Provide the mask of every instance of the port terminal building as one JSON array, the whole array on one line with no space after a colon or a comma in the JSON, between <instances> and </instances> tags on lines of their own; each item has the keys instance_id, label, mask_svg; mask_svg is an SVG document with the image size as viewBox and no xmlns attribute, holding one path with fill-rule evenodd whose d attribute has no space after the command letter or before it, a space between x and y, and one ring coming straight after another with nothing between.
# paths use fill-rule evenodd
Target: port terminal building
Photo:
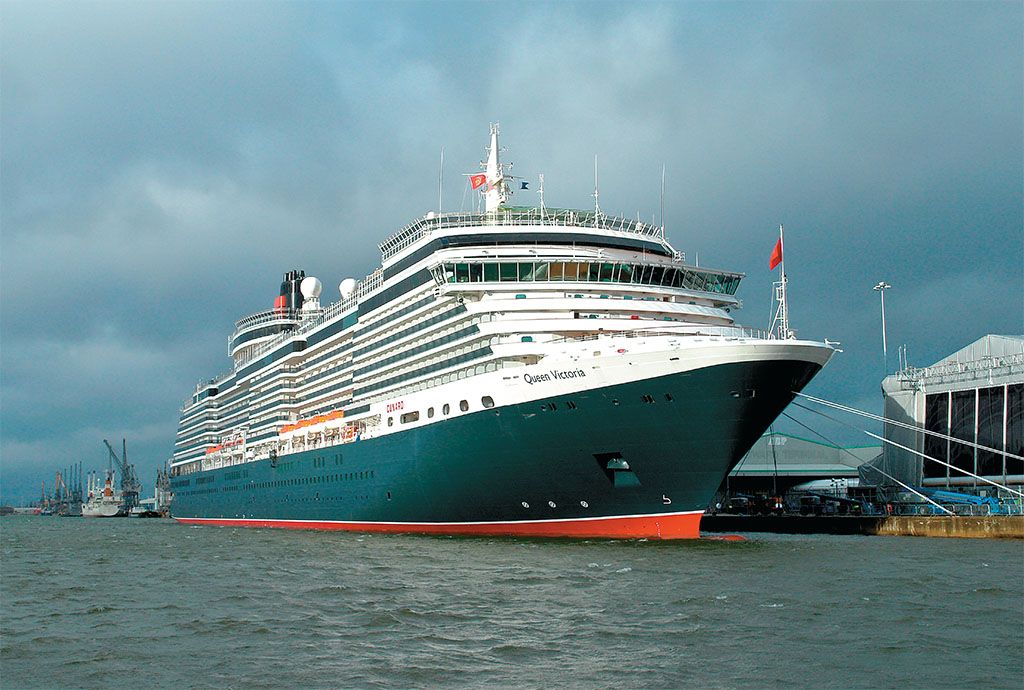
<instances>
[{"instance_id":1,"label":"port terminal building","mask_svg":"<svg viewBox=\"0 0 1024 690\"><path fill-rule=\"evenodd\" d=\"M885 378L882 383L884 399L884 445L880 468L905 484L972 492L980 496L996 495L996 488L959 470L965 470L1005 486L1024 485L1024 463L1005 454L1024 455L1024 336L987 335L925 368L909 367ZM867 468L861 479L886 485L884 478ZM951 440L923 433L921 429L949 436Z\"/></svg>"}]
</instances>

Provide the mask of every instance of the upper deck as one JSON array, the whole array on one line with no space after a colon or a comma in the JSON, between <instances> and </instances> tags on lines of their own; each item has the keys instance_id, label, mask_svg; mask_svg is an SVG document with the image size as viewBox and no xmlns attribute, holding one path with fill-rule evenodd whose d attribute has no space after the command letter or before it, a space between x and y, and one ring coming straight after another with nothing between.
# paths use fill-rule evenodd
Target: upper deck
<instances>
[{"instance_id":1,"label":"upper deck","mask_svg":"<svg viewBox=\"0 0 1024 690\"><path fill-rule=\"evenodd\" d=\"M608 215L594 211L520 207L501 207L495 211L482 213L429 213L406 226L379 245L383 264L387 265L404 250L426 236L454 230L512 227L541 227L545 226L597 231L601 234L635 236L645 239L658 246L668 255L678 259L683 257L665 240L663 228L627 218Z\"/></svg>"}]
</instances>

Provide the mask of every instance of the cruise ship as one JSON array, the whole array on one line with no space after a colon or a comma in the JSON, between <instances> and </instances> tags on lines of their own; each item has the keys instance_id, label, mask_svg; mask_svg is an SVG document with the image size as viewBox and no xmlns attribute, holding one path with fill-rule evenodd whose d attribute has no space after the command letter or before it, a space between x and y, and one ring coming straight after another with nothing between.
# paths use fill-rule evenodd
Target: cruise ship
<instances>
[{"instance_id":1,"label":"cruise ship","mask_svg":"<svg viewBox=\"0 0 1024 690\"><path fill-rule=\"evenodd\" d=\"M407 533L665 539L698 537L701 514L727 473L835 352L829 344L743 328L733 320L742 273L694 266L665 239L664 227L594 211L547 208L511 205L511 178L499 158L498 127L492 124L486 163L467 182L480 193L479 213L427 213L380 243L382 265L361 281L342 279L337 301L321 303L322 282L297 270L286 273L271 308L240 319L228 341L232 371L200 384L182 408L171 472L172 516L182 523Z\"/></svg>"}]
</instances>

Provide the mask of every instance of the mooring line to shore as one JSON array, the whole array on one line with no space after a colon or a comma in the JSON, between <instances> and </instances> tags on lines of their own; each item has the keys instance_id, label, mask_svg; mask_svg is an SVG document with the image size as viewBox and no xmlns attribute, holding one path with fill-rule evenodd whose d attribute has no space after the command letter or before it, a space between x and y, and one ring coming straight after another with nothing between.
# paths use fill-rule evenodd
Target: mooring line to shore
<instances>
[{"instance_id":1,"label":"mooring line to shore","mask_svg":"<svg viewBox=\"0 0 1024 690\"><path fill-rule=\"evenodd\" d=\"M853 429L860 431L875 439L901 449L969 476L978 480L1022 497L1024 497L1024 493L974 473L888 439L869 431L843 421L817 410L807 407L796 402L790 404ZM849 412L877 420L890 421L872 414L810 396L803 396L817 402ZM1000 454L1004 452L982 446L976 444L969 444L979 448ZM962 442L957 439L938 434L942 437L955 442ZM1010 453L1004 454L1016 458L1021 457ZM909 427L917 432L925 430Z\"/></svg>"},{"instance_id":2,"label":"mooring line to shore","mask_svg":"<svg viewBox=\"0 0 1024 690\"><path fill-rule=\"evenodd\" d=\"M952 516L954 513L927 496L884 471L876 467L872 467L871 469L878 472L906 489L921 498L935 506L947 514ZM829 439L815 430L784 412L784 416L805 429L819 436L830 444L854 458L857 462L855 465L846 465L858 469L861 464L860 459L847 449L839 446ZM804 409L808 409L796 403L792 403Z\"/></svg>"},{"instance_id":3,"label":"mooring line to shore","mask_svg":"<svg viewBox=\"0 0 1024 690\"><path fill-rule=\"evenodd\" d=\"M964 440L895 420L812 396L796 391L796 395L817 403L862 416L878 421L939 438L944 440L958 443L1014 459L1024 461L1024 457L1010 452L989 447L970 441Z\"/></svg>"}]
</instances>

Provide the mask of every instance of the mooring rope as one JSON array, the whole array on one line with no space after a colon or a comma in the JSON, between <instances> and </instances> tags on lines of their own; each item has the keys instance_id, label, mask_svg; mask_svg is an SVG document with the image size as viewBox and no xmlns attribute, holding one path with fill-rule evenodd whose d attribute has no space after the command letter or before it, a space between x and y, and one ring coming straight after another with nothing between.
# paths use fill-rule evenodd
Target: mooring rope
<instances>
[{"instance_id":1,"label":"mooring rope","mask_svg":"<svg viewBox=\"0 0 1024 690\"><path fill-rule=\"evenodd\" d=\"M953 515L952 511L949 510L932 499L884 471L876 467L872 467L872 471L876 471L895 482L909 491L937 507L949 515ZM861 463L859 458L846 448L842 448L826 437L815 430L784 412L783 415L792 421L810 432L815 434L830 444L857 460L857 464L847 466L854 467L859 467Z\"/></svg>"},{"instance_id":2,"label":"mooring rope","mask_svg":"<svg viewBox=\"0 0 1024 690\"><path fill-rule=\"evenodd\" d=\"M972 477L978 480L1017 495L1024 497L1024 493L993 481L964 469L925 454L921 452L860 428L814 409L793 402L792 404L798 407L864 433L871 437L894 446ZM863 413L857 410L818 399L814 399L815 402L822 402L831 406L843 408L847 411L851 411L865 416L876 417L867 413Z\"/></svg>"},{"instance_id":3,"label":"mooring rope","mask_svg":"<svg viewBox=\"0 0 1024 690\"><path fill-rule=\"evenodd\" d=\"M869 418L876 421L880 421L917 432L929 435L949 441L958 443L1018 460L1024 461L1024 457L1009 452L1004 450L1000 450L926 429L857 409L798 392L796 395L817 403Z\"/></svg>"}]
</instances>

